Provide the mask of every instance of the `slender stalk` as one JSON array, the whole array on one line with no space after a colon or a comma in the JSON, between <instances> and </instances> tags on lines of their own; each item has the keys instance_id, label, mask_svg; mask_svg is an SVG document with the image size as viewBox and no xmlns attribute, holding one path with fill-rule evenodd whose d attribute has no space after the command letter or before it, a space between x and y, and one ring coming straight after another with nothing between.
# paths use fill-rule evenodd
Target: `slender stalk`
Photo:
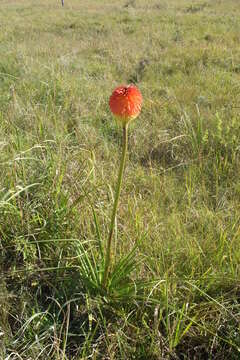
<instances>
[{"instance_id":1,"label":"slender stalk","mask_svg":"<svg viewBox=\"0 0 240 360\"><path fill-rule=\"evenodd\" d=\"M114 230L114 226L115 222L119 199L120 195L122 181L125 164L127 151L128 143L128 124L123 125L123 137L122 156L119 171L117 185L115 193L114 204L111 219L109 234L106 250L106 255L104 272L103 281L103 287L106 287L111 261L111 255L112 239Z\"/></svg>"}]
</instances>

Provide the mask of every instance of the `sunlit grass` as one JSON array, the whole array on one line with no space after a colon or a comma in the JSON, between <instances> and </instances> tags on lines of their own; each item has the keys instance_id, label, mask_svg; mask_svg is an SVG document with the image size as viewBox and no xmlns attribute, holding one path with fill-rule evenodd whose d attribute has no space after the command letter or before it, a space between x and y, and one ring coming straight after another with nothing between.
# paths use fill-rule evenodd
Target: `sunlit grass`
<instances>
[{"instance_id":1,"label":"sunlit grass","mask_svg":"<svg viewBox=\"0 0 240 360\"><path fill-rule=\"evenodd\" d=\"M240 92L239 2L235 0L213 2L181 0L160 1L126 0L109 2L66 0L64 8L57 1L1 1L0 67L0 359L28 359L84 359L90 357L97 359L205 359L239 359L239 252L240 146L239 106ZM108 99L115 85L135 82L141 91L144 99L141 115L129 129L129 150L116 227L113 250L118 264L129 254L132 286L139 280L153 283L137 293L133 287L126 289L126 284L121 284L118 270L112 280L113 297L109 299L86 289L81 272L86 263L94 264L94 259L100 259L99 234L103 240L107 239L121 146L121 131L113 120L108 107ZM90 274L96 281L99 274L99 262Z\"/></svg>"}]
</instances>

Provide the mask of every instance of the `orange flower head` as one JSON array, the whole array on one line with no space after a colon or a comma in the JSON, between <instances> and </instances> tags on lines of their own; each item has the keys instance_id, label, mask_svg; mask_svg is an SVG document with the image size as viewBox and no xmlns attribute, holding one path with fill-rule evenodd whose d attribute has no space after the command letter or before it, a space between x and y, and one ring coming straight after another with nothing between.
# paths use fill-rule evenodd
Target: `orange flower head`
<instances>
[{"instance_id":1,"label":"orange flower head","mask_svg":"<svg viewBox=\"0 0 240 360\"><path fill-rule=\"evenodd\" d=\"M120 86L115 89L110 97L109 101L109 105L112 112L122 125L124 125L138 116L141 110L142 102L142 96L140 92L136 86L132 85L125 86Z\"/></svg>"}]
</instances>

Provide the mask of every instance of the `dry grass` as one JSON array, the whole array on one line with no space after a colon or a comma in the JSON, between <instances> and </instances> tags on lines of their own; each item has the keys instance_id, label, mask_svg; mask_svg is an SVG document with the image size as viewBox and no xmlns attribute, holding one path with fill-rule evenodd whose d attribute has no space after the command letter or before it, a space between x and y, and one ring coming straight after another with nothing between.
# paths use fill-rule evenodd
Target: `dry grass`
<instances>
[{"instance_id":1,"label":"dry grass","mask_svg":"<svg viewBox=\"0 0 240 360\"><path fill-rule=\"evenodd\" d=\"M155 0L98 1L65 0L64 9L58 1L10 1L0 1L0 48L3 55L0 60L0 261L2 269L0 303L0 359L85 359L89 356L98 359L238 359L240 343L239 332L239 202L240 198L239 125L240 74L239 19L240 12L238 0L224 1ZM69 269L76 265L74 242L66 239L95 240L95 233L90 202L96 209L103 237L107 236L117 164L119 159L121 133L113 121L108 108L108 98L116 84L135 82L142 91L144 102L142 114L131 128L129 157L118 218L118 254L125 254L140 238L139 255L145 256L145 261L137 276L144 279L157 278L163 280L153 294L155 301L150 305L119 304L118 308L109 307L97 299L89 299L83 291L77 271Z\"/></svg>"}]
</instances>

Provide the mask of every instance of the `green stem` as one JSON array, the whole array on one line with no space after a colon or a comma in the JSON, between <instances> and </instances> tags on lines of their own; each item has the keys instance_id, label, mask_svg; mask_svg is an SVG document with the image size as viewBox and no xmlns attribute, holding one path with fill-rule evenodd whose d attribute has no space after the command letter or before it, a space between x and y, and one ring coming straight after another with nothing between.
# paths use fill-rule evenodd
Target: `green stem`
<instances>
[{"instance_id":1,"label":"green stem","mask_svg":"<svg viewBox=\"0 0 240 360\"><path fill-rule=\"evenodd\" d=\"M116 216L118 205L120 194L123 175L125 165L127 149L128 145L128 124L123 125L123 141L122 156L120 164L119 172L118 177L117 187L116 187L114 203L111 220L109 234L106 250L106 256L104 273L103 280L103 287L106 287L111 261L111 255L112 239L113 235Z\"/></svg>"}]
</instances>

